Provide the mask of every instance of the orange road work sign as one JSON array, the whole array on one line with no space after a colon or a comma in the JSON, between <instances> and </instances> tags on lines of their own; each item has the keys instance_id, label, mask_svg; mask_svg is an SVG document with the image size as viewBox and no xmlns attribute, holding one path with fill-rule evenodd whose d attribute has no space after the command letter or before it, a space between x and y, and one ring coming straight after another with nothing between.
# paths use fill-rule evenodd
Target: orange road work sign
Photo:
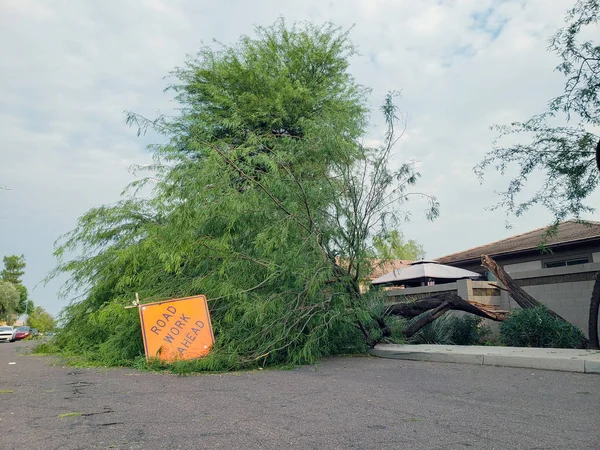
<instances>
[{"instance_id":1,"label":"orange road work sign","mask_svg":"<svg viewBox=\"0 0 600 450\"><path fill-rule=\"evenodd\" d=\"M214 342L214 338L206 299L204 295L195 296L139 305L139 311L145 349L146 359L155 358L168 362L199 358L207 355Z\"/></svg>"}]
</instances>

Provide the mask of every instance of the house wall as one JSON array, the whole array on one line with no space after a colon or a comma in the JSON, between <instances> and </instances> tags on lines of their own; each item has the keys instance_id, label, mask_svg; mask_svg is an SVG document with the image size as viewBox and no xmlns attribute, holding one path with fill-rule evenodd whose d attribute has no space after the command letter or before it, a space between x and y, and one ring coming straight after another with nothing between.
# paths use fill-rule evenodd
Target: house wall
<instances>
[{"instance_id":1,"label":"house wall","mask_svg":"<svg viewBox=\"0 0 600 450\"><path fill-rule=\"evenodd\" d=\"M520 263L512 264L506 264L503 266L504 270L508 273L520 272L532 270L541 270L543 267L541 260L535 260L533 261L529 261Z\"/></svg>"}]
</instances>

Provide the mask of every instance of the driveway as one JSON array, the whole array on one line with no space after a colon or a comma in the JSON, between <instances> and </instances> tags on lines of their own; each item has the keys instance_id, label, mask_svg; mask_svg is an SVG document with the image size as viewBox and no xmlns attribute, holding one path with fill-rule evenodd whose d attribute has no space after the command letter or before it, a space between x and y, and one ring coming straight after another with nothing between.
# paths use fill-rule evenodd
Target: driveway
<instances>
[{"instance_id":1,"label":"driveway","mask_svg":"<svg viewBox=\"0 0 600 450\"><path fill-rule=\"evenodd\" d=\"M83 449L112 448L126 449L281 448L332 449L362 448L383 449L512 449L596 449L600 448L600 376L509 368L380 359L372 357L330 358L315 366L306 366L287 371L272 371L179 377L171 374L139 372L131 369L86 369L62 366L53 358L25 355L30 343L0 344L0 449Z\"/></svg>"}]
</instances>

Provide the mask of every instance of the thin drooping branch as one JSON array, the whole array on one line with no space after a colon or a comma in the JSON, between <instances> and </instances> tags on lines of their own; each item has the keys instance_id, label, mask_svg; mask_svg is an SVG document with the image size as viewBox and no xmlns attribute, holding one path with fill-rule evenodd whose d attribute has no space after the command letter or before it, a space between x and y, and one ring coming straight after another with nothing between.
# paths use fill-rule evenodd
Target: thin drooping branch
<instances>
[{"instance_id":1,"label":"thin drooping branch","mask_svg":"<svg viewBox=\"0 0 600 450\"><path fill-rule=\"evenodd\" d=\"M312 231L284 206L262 183L242 170L235 162L221 151L218 147L213 145L212 148L222 157L225 162L233 168L243 177L260 188L272 201L276 206L288 216L294 219L296 223L303 228L311 235Z\"/></svg>"}]
</instances>

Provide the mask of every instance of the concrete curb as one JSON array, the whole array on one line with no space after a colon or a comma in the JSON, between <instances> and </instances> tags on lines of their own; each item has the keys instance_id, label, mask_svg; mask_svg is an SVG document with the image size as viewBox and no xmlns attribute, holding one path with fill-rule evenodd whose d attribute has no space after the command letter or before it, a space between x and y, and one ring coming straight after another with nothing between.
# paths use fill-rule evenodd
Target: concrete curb
<instances>
[{"instance_id":1,"label":"concrete curb","mask_svg":"<svg viewBox=\"0 0 600 450\"><path fill-rule=\"evenodd\" d=\"M498 366L574 372L600 374L600 351L584 350L560 349L513 348L505 347L467 346L419 345L404 345L380 344L368 352L377 357L406 360Z\"/></svg>"}]
</instances>

